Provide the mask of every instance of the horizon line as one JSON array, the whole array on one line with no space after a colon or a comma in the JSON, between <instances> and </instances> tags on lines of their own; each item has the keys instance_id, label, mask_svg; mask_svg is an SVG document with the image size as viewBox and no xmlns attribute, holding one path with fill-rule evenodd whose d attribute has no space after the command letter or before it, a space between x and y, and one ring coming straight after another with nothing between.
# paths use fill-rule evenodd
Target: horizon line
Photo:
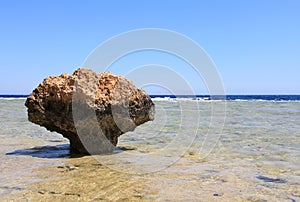
<instances>
[{"instance_id":1,"label":"horizon line","mask_svg":"<svg viewBox=\"0 0 300 202\"><path fill-rule=\"evenodd\" d=\"M291 94L287 93L278 93L280 94L273 93L267 94L269 93L263 94L252 94L254 93L244 94L235 93L229 94L223 94L225 95L219 94L214 95L208 94L161 94L157 93L159 94L147 94L150 96L300 96L300 93L295 93ZM31 94L1 94L0 92L0 97L4 96L7 97L11 97L15 96L22 97L27 97Z\"/></svg>"}]
</instances>

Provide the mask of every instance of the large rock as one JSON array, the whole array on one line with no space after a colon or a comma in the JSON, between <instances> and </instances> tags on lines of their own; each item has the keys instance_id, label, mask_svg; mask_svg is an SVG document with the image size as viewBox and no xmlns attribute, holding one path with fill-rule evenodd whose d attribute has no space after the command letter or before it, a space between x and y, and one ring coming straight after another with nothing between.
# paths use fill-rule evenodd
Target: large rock
<instances>
[{"instance_id":1,"label":"large rock","mask_svg":"<svg viewBox=\"0 0 300 202\"><path fill-rule=\"evenodd\" d=\"M121 76L117 76L108 72L98 74L89 69L82 68L75 71L73 75L63 74L59 76L51 76L45 79L28 97L25 104L28 109L28 117L29 121L40 125L51 131L55 131L61 134L70 140L70 147L72 152L88 154L111 152L117 144L119 136L128 131L133 131L135 127L148 121L154 119L154 105L149 96L142 90L137 88L132 82Z\"/></svg>"}]
</instances>

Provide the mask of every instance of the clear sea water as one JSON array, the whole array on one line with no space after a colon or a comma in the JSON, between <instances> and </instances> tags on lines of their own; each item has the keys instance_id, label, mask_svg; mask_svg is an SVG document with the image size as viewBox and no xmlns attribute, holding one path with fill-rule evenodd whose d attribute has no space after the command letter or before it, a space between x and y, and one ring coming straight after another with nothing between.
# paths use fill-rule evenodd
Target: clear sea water
<instances>
[{"instance_id":1,"label":"clear sea water","mask_svg":"<svg viewBox=\"0 0 300 202\"><path fill-rule=\"evenodd\" d=\"M154 100L157 112L155 120L138 127L135 131L122 135L119 140L119 146L134 149L98 158L110 167L121 172L134 172L145 171L151 173L142 175L154 182L153 189L158 189L153 196L149 196L149 200L168 201L180 200L205 201L212 199L219 201L232 198L241 201L300 201L300 96L276 95L271 96L227 96L227 101L217 100L210 100L207 96L173 98L169 96L155 96ZM34 171L38 168L61 165L69 159L68 141L59 134L48 131L27 121L27 113L24 104L25 98L6 97L0 99L0 192L0 198L26 190L26 185L41 181ZM217 112L212 115L212 109L222 110L226 106L226 118ZM127 170L122 169L126 163ZM116 161L123 163L117 165Z\"/></svg>"}]
</instances>

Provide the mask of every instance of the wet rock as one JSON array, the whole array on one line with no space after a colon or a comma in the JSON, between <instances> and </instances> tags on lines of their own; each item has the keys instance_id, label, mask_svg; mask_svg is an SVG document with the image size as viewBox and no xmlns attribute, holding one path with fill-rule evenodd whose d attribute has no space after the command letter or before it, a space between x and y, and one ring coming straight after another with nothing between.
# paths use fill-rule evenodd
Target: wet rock
<instances>
[{"instance_id":1,"label":"wet rock","mask_svg":"<svg viewBox=\"0 0 300 202\"><path fill-rule=\"evenodd\" d=\"M79 68L71 75L67 74L63 74L59 76L51 76L45 79L28 97L25 104L28 109L28 119L32 122L44 127L48 130L58 132L70 140L70 147L72 152L87 154L91 154L111 152L117 144L119 136L126 132L134 130L137 126L154 119L154 104L146 93L142 90L137 88L132 82L121 76L117 76L108 72L98 74L89 69L83 68Z\"/></svg>"}]
</instances>

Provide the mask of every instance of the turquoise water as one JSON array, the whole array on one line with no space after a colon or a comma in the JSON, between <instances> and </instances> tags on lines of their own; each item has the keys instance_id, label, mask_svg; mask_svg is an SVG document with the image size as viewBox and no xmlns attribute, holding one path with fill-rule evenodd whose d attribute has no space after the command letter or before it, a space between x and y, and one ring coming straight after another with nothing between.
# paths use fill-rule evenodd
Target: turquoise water
<instances>
[{"instance_id":1,"label":"turquoise water","mask_svg":"<svg viewBox=\"0 0 300 202\"><path fill-rule=\"evenodd\" d=\"M107 159L111 159L108 166L121 172L150 172L150 174L143 174L144 177L153 181L157 194L149 196L149 200L203 200L229 198L252 201L300 201L300 101L225 101L218 101L162 99L154 99L157 111L155 121L140 126L135 131L122 135L119 141L119 146L130 147L135 149L98 158L105 164ZM26 109L24 105L25 99L0 99L0 135L1 139L0 148L0 197L16 193L26 189L26 185L40 181L39 177L35 174L34 169L47 166L60 165L69 158L68 149L68 141L58 134L49 132L42 128L27 121ZM218 111L223 109L226 103L226 120ZM217 109L217 114L212 114L212 108ZM125 163L127 170L123 170ZM220 132L220 127L224 129Z\"/></svg>"}]
</instances>

